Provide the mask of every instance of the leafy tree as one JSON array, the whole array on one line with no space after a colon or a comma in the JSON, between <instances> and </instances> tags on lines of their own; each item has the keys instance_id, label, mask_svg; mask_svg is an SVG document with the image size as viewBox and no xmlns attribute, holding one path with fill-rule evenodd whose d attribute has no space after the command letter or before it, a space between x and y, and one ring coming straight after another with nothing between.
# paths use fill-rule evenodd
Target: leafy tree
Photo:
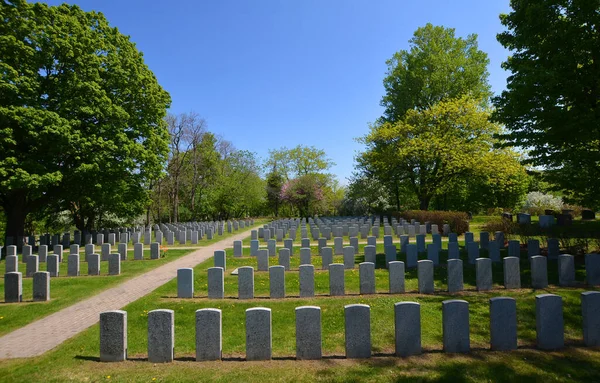
<instances>
[{"instance_id":1,"label":"leafy tree","mask_svg":"<svg viewBox=\"0 0 600 383\"><path fill-rule=\"evenodd\" d=\"M383 82L386 93L380 102L385 109L382 121L394 122L402 119L407 111L414 109L425 110L443 100L457 98L467 94L474 99L486 102L491 94L490 86L487 81L489 75L487 68L489 61L487 54L478 49L477 36L473 33L465 39L455 36L455 29L428 24L424 27L418 28L410 42L410 50L402 50L396 53L386 63L388 67L387 74Z\"/></svg>"},{"instance_id":2,"label":"leafy tree","mask_svg":"<svg viewBox=\"0 0 600 383\"><path fill-rule=\"evenodd\" d=\"M282 202L281 195L281 191L284 184L284 177L274 169L267 174L266 180L266 184L267 202L270 208L274 213L277 218L279 215L279 209Z\"/></svg>"},{"instance_id":3,"label":"leafy tree","mask_svg":"<svg viewBox=\"0 0 600 383\"><path fill-rule=\"evenodd\" d=\"M367 150L361 155L362 161L370 164L375 170L379 169L378 174L383 174L391 168L398 169L401 181L407 183L419 200L419 208L427 211L432 198L455 191L458 183L485 174L488 168L492 171L492 165L500 154L492 150L496 140L492 136L499 132L499 127L489 121L489 111L481 108L478 101L465 97L461 98L441 101L427 109L421 110L414 109L407 112L402 120L395 123L386 122L372 127L370 133L361 139L367 146Z\"/></svg>"},{"instance_id":4,"label":"leafy tree","mask_svg":"<svg viewBox=\"0 0 600 383\"><path fill-rule=\"evenodd\" d=\"M270 150L268 159L265 164L267 168L274 169L285 177L286 180L300 176L311 174L320 173L328 170L331 166L336 165L326 155L324 150L313 147L308 147L299 145L294 148L290 149L283 147L277 150Z\"/></svg>"},{"instance_id":5,"label":"leafy tree","mask_svg":"<svg viewBox=\"0 0 600 383\"><path fill-rule=\"evenodd\" d=\"M520 147L528 151L527 162L544 169L544 178L559 189L566 189L565 198L594 207L600 207L600 166L600 75L600 37L598 33L600 26L600 3L596 1L570 0L511 0L512 12L499 18L507 30L497 36L499 42L513 54L502 66L511 73L507 80L507 89L494 99L496 110L493 116L495 120L504 124L508 132L502 136L507 145Z\"/></svg>"},{"instance_id":6,"label":"leafy tree","mask_svg":"<svg viewBox=\"0 0 600 383\"><path fill-rule=\"evenodd\" d=\"M281 197L283 200L288 202L297 209L300 217L309 217L319 213L322 209L321 203L324 199L323 184L323 179L314 174L306 174L288 181L284 185L281 192Z\"/></svg>"},{"instance_id":7,"label":"leafy tree","mask_svg":"<svg viewBox=\"0 0 600 383\"><path fill-rule=\"evenodd\" d=\"M168 134L163 119L170 102L169 94L161 88L153 74L144 63L142 55L128 38L110 26L101 13L85 12L76 6L64 5L53 7L40 3L30 4L23 0L3 0L0 4L0 103L0 201L7 219L6 235L22 236L27 215L54 205L71 211L77 227L83 230L92 228L105 210L121 216L138 216L148 201L148 182L158 177L168 151Z\"/></svg>"}]
</instances>

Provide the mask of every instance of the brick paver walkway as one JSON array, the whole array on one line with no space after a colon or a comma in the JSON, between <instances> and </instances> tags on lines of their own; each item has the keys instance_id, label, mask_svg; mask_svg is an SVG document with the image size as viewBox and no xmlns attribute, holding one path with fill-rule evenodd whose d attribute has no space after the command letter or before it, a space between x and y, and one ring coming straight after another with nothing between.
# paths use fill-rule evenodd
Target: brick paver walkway
<instances>
[{"instance_id":1,"label":"brick paver walkway","mask_svg":"<svg viewBox=\"0 0 600 383\"><path fill-rule=\"evenodd\" d=\"M244 239L250 235L250 230L244 232L199 249L190 254L131 279L117 286L104 291L86 300L74 304L66 308L0 337L0 359L38 356L56 347L66 340L78 334L99 321L99 314L104 311L120 309L130 303L146 295L157 288L176 277L177 268L193 267L211 257L215 250L228 248L233 246L233 241Z\"/></svg>"}]
</instances>

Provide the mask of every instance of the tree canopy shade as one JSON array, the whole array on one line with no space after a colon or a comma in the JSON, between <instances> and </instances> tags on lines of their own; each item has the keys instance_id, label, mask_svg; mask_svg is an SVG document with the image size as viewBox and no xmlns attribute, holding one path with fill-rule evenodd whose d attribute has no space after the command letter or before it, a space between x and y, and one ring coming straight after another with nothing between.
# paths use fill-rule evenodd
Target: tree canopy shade
<instances>
[{"instance_id":1,"label":"tree canopy shade","mask_svg":"<svg viewBox=\"0 0 600 383\"><path fill-rule=\"evenodd\" d=\"M498 41L513 54L502 66L512 72L507 81L506 90L493 100L496 108L493 118L505 125L508 132L500 137L509 145L520 147L528 151L527 162L543 168L548 181L565 191L565 195L575 201L596 208L600 206L600 0L511 0L512 13L501 15L501 22L508 30L498 35Z\"/></svg>"},{"instance_id":2,"label":"tree canopy shade","mask_svg":"<svg viewBox=\"0 0 600 383\"><path fill-rule=\"evenodd\" d=\"M7 218L7 236L22 236L24 223L28 214L51 208L72 211L76 225L81 229L90 229L103 211L110 211L121 216L132 216L140 213L148 201L148 182L159 175L167 158L169 137L163 118L170 103L170 95L160 87L154 75L145 64L141 54L129 39L110 26L101 13L85 12L76 6L63 5L51 7L41 3L30 4L23 0L1 0L0 5L0 146L0 202Z\"/></svg>"},{"instance_id":3,"label":"tree canopy shade","mask_svg":"<svg viewBox=\"0 0 600 383\"><path fill-rule=\"evenodd\" d=\"M424 110L445 99L460 97L467 94L472 98L486 103L491 95L490 87L487 81L489 75L487 68L489 61L486 53L478 49L477 36L473 34L464 39L455 36L455 29L429 24L417 29L410 41L410 50L401 50L393 55L387 62L388 69L384 80L385 94L381 101L381 106L385 107L383 121L394 122L402 119L405 113L412 109Z\"/></svg>"}]
</instances>

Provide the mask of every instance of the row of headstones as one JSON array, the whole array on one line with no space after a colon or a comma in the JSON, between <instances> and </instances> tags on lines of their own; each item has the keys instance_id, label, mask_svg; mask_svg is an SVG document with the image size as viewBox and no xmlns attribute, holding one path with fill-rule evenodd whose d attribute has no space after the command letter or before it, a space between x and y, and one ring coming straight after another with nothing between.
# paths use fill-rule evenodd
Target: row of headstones
<instances>
[{"instance_id":1,"label":"row of headstones","mask_svg":"<svg viewBox=\"0 0 600 383\"><path fill-rule=\"evenodd\" d=\"M127 260L127 255L128 249L126 244L119 244L119 253L111 253L111 248L109 244L102 245L102 250L101 254L96 254L93 243L85 246L85 258L88 265L88 275L99 275L100 271L100 261L108 261L109 275L120 274L120 260ZM34 255L27 251L23 253L23 260L26 264L26 277L31 277L35 272L39 271L39 263L46 263L47 271L49 271L53 277L59 276L59 265L63 260L62 244L54 247L55 254L47 255L47 246L40 246L40 251L38 255ZM67 271L67 276L79 276L80 270L80 258L78 245L70 245L70 253L67 259L68 264ZM9 254L6 258L6 272L18 272L18 256L16 252L16 246L9 246ZM134 244L134 260L143 260L143 244ZM158 259L160 256L160 247L158 243L154 243L150 245L151 259Z\"/></svg>"},{"instance_id":2,"label":"row of headstones","mask_svg":"<svg viewBox=\"0 0 600 383\"><path fill-rule=\"evenodd\" d=\"M535 297L536 337L537 348L544 350L556 350L564 347L564 325L562 297L552 294L542 294ZM516 299L508 297L496 297L489 300L490 322L490 349L496 351L509 351L518 349ZM470 349L469 303L464 300L447 300L442 302L442 316L443 350L447 353L469 353ZM368 358L372 357L370 306L363 304L353 304L344 306L345 354L346 358ZM395 354L401 357L422 354L420 304L416 302L399 302L394 304ZM174 358L175 332L173 310L153 310L148 313L148 361L155 363L173 362ZM246 310L245 326L246 334L246 360L270 360L272 356L272 312L270 308L257 307ZM322 359L322 341L321 308L314 306L303 306L295 308L296 326L296 359ZM218 360L222 359L222 311L214 308L198 309L195 314L196 342L196 361ZM127 357L127 312L118 310L100 313L100 360L107 362L124 361ZM591 347L600 346L600 316L596 315L600 309L600 292L588 291L581 294L582 320L584 345Z\"/></svg>"},{"instance_id":3,"label":"row of headstones","mask_svg":"<svg viewBox=\"0 0 600 383\"><path fill-rule=\"evenodd\" d=\"M224 299L224 274L225 266L219 254L219 262L215 256L215 266L207 270L208 299ZM434 266L431 260L419 260L417 266L418 292L422 294L433 294L435 290L434 285ZM503 284L505 289L521 289L520 260L515 257L504 257L503 262ZM493 289L492 264L490 258L477 258L476 263L476 291L488 291ZM349 269L346 264L329 264L329 296L345 296L345 269ZM447 291L451 293L464 291L463 262L459 259L453 259L448 261L447 274ZM542 289L548 287L547 258L542 256L534 256L531 261L531 288ZM250 266L238 267L238 299L254 299L254 268ZM376 294L375 263L362 261L359 265L359 278L360 294ZM401 261L391 261L389 265L389 294L405 293L405 264ZM300 297L315 297L315 270L313 265L305 264L299 266L299 285ZM268 267L271 298L285 298L285 265ZM193 268L182 268L177 271L177 293L179 298L193 298L195 294ZM558 265L559 285L567 287L576 284L575 275L574 256L561 254ZM586 283L591 286L600 285L600 254L591 254L586 257Z\"/></svg>"},{"instance_id":4,"label":"row of headstones","mask_svg":"<svg viewBox=\"0 0 600 383\"><path fill-rule=\"evenodd\" d=\"M5 282L4 287L4 299L5 303L23 302L22 276L22 273L18 272L9 272L4 275ZM46 301L50 300L50 284L51 272L37 271L33 275L32 297L33 301Z\"/></svg>"},{"instance_id":5,"label":"row of headstones","mask_svg":"<svg viewBox=\"0 0 600 383\"><path fill-rule=\"evenodd\" d=\"M358 238L359 234L362 240L368 238L370 233L377 239L380 235L380 226L371 226L334 226L332 227L326 226L310 228L310 233L314 241L320 238L331 240L331 238L347 236ZM289 234L289 238L295 240L297 237L297 227L293 226L289 227L289 233L287 226L278 227L279 226L265 225L252 234L252 239L263 239L265 242L273 238L278 242L283 241ZM450 235L450 228L448 224L444 225L442 233L440 233L436 224L427 225L421 225L418 221L413 224L397 225L395 235L399 237L403 235L407 235L411 237L418 235L426 235L430 233L434 235L442 234L446 236ZM383 235L392 235L393 230L391 226L384 226L383 231ZM301 227L301 238L308 238L308 227Z\"/></svg>"},{"instance_id":6,"label":"row of headstones","mask_svg":"<svg viewBox=\"0 0 600 383\"><path fill-rule=\"evenodd\" d=\"M155 237L156 242L162 243L163 239L163 232L166 233L166 238L170 245L174 244L175 233L177 233L177 238L181 243L183 236L194 243L195 236L201 238L206 234L209 240L216 234L222 235L226 225L229 233L245 227L253 225L254 219L245 220L221 222L194 222L178 224L168 224L154 225ZM94 243L98 245L103 245L106 238L108 243L114 246L118 243L129 243L130 241L134 244L139 243L143 240L145 245L149 245L152 241L152 227L145 228L136 227L134 228L106 229L100 229L101 232L83 233L77 230L74 233L73 243L77 245L90 244ZM70 233L52 235L46 234L39 236L39 241L40 245L51 246L61 245L66 248L71 245L71 237ZM27 236L25 237L19 237L15 243L14 237L6 237L5 245L10 246L16 243L27 244L34 247L36 243L36 236ZM186 235L184 236L179 232L185 231ZM195 235L192 231L196 231Z\"/></svg>"}]
</instances>

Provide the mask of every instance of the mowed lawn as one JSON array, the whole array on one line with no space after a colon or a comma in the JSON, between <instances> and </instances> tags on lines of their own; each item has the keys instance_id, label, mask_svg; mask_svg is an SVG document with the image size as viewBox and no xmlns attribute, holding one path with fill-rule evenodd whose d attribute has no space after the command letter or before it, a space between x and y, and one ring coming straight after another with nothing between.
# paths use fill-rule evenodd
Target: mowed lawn
<instances>
[{"instance_id":1,"label":"mowed lawn","mask_svg":"<svg viewBox=\"0 0 600 383\"><path fill-rule=\"evenodd\" d=\"M151 260L149 247L145 245L144 260L134 260L133 247L130 243L127 260L121 262L121 275L108 275L108 261L101 262L101 276L88 276L83 246L80 250L80 277L67 277L67 263L68 251L63 254L63 261L60 265L59 277L51 278L50 287L50 294L51 300L47 302L32 302L32 278L25 278L26 264L19 261L19 271L23 273L23 303L4 303L4 278L0 278L0 336L25 325L92 296L102 291L181 257L201 247L215 243L249 229L245 228L233 233L226 233L211 240L200 241L198 245L192 245L188 243L187 248L179 248L171 246L162 246L167 249L165 257ZM0 264L0 275L4 275L6 267L4 260ZM46 263L39 263L39 271L46 271ZM257 220L252 228L256 228L266 220ZM117 252L117 246L113 246L113 252ZM96 245L96 251L100 253L100 248ZM18 259L22 259L20 254Z\"/></svg>"},{"instance_id":2,"label":"mowed lawn","mask_svg":"<svg viewBox=\"0 0 600 383\"><path fill-rule=\"evenodd\" d=\"M287 299L269 300L268 272L255 272L255 300L237 300L237 277L230 275L234 268L247 265L256 266L256 260L250 257L234 258L228 249L225 295L223 300L206 299L206 269L214 265L211 259L195 268L196 297L192 299L177 299L175 279L124 309L128 312L128 361L121 363L99 363L99 329L96 325L43 356L31 359L0 361L0 381L162 381L166 382L179 381L374 381L536 381L587 382L600 380L600 351L583 347L580 299L581 292L590 290L581 283L572 289L553 286L557 281L555 262L548 262L550 288L536 291L529 288L529 272L526 258L521 262L523 290L506 290L501 286L502 270L500 265L494 265L494 291L476 293L474 269L465 263L465 292L451 295L442 291L446 288L444 267L437 268L435 275L436 294L422 295L417 293L416 270L407 270L406 294L391 295L387 293L388 286L387 271L378 267L376 271L377 295L358 295L358 269L346 271L346 297L328 297L328 272L320 270L320 257L314 256L316 298L298 298L298 256L292 256L292 271L286 272ZM563 297L566 349L554 352L540 351L535 348L535 296L542 293L554 293ZM517 299L519 350L512 352L493 352L489 350L489 297L510 296ZM441 302L447 299L463 299L469 302L471 351L467 356L442 353L442 323ZM423 355L406 358L394 358L394 302L415 301L421 303L421 315ZM366 360L349 360L344 358L344 305L357 303L368 304L371 308L371 330L373 358ZM319 361L295 361L295 308L304 305L321 306L324 360ZM266 362L245 362L245 310L252 307L270 307L272 311L274 360ZM154 364L147 362L147 313L155 309L171 309L175 311L175 362L170 364ZM223 362L195 362L195 310L208 307L221 309L223 313ZM577 279L582 283L586 272L577 263ZM379 254L378 265L383 264L383 255ZM277 257L271 257L271 264L276 264Z\"/></svg>"}]
</instances>

